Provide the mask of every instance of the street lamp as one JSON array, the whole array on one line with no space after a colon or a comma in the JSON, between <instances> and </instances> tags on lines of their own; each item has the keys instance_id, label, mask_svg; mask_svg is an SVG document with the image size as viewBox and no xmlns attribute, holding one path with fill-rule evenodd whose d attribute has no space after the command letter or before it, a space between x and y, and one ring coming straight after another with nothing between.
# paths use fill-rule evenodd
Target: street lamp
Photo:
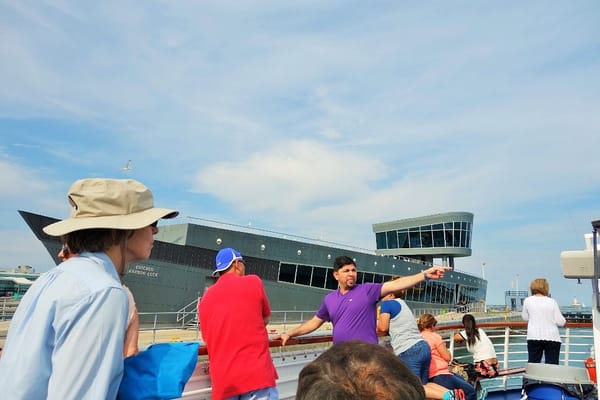
<instances>
[{"instance_id":1,"label":"street lamp","mask_svg":"<svg viewBox=\"0 0 600 400\"><path fill-rule=\"evenodd\" d=\"M482 279L485 280L485 267L486 263L484 262L483 261L481 267ZM487 313L487 302L485 298L484 299L484 312Z\"/></svg>"}]
</instances>

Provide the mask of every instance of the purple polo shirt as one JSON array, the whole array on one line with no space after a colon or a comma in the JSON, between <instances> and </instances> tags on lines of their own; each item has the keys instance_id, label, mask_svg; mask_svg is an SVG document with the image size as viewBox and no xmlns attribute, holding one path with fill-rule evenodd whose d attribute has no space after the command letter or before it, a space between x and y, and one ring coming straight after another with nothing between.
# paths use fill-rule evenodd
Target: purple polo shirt
<instances>
[{"instance_id":1,"label":"purple polo shirt","mask_svg":"<svg viewBox=\"0 0 600 400\"><path fill-rule=\"evenodd\" d=\"M355 285L347 294L341 294L339 289L326 295L319 309L316 314L317 317L325 321L331 321L333 325L333 343L337 343L355 339L364 341L370 343L378 344L378 338L376 330L376 310L381 294L382 283L367 283Z\"/></svg>"}]
</instances>

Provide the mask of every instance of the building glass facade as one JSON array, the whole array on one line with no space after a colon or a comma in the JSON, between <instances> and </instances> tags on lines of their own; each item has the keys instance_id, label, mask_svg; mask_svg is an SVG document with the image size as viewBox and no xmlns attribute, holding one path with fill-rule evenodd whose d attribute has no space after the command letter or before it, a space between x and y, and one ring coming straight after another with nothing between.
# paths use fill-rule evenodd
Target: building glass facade
<instances>
[{"instance_id":1,"label":"building glass facade","mask_svg":"<svg viewBox=\"0 0 600 400\"><path fill-rule=\"evenodd\" d=\"M471 242L472 222L466 221L455 221L451 222L439 223L406 228L394 229L381 232L376 232L376 245L377 249L412 249L435 248L471 248Z\"/></svg>"}]
</instances>

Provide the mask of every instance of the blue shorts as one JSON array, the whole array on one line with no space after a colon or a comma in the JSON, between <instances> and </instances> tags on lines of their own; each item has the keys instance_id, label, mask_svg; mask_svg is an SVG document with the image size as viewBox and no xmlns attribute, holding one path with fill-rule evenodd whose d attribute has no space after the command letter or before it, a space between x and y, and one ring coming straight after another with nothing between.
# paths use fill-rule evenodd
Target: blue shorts
<instances>
[{"instance_id":1,"label":"blue shorts","mask_svg":"<svg viewBox=\"0 0 600 400\"><path fill-rule=\"evenodd\" d=\"M278 391L276 387L265 388L256 390L227 398L226 400L279 400L279 396Z\"/></svg>"}]
</instances>

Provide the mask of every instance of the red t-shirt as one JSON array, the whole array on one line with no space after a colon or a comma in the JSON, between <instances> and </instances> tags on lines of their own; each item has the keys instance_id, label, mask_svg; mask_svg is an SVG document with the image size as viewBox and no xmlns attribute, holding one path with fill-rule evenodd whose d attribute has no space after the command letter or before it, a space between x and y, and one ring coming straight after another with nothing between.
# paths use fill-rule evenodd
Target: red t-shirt
<instances>
[{"instance_id":1,"label":"red t-shirt","mask_svg":"<svg viewBox=\"0 0 600 400\"><path fill-rule=\"evenodd\" d=\"M200 300L198 308L202 338L207 347L209 358L209 372L211 380L213 400L219 400L262 388L275 387L278 376L270 354L268 335L263 320L271 314L270 306L261 279L255 275L240 276L233 273L227 273L218 278L217 282L206 291Z\"/></svg>"}]
</instances>

